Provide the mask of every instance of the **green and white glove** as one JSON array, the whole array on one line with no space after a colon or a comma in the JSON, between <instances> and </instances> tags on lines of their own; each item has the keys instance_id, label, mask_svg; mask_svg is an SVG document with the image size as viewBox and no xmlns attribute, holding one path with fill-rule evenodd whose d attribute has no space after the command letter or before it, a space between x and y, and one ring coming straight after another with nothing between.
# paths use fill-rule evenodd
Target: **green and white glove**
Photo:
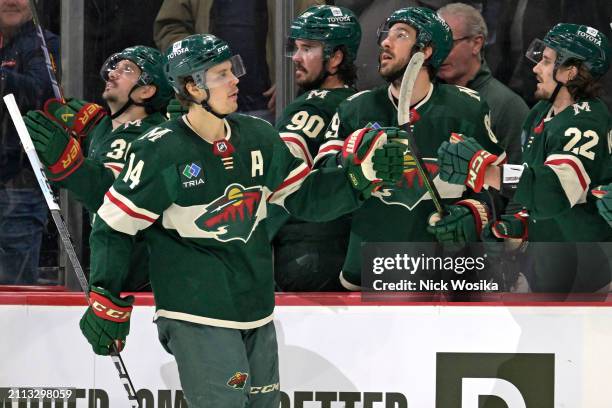
<instances>
[{"instance_id":1,"label":"green and white glove","mask_svg":"<svg viewBox=\"0 0 612 408\"><path fill-rule=\"evenodd\" d=\"M444 245L455 246L461 247L466 243L479 241L483 229L489 221L489 212L488 207L485 203L472 199L465 199L459 201L452 205L446 207L447 213L442 218L438 212L432 213L429 217L427 231L435 236L438 241Z\"/></svg>"},{"instance_id":2,"label":"green and white glove","mask_svg":"<svg viewBox=\"0 0 612 408\"><path fill-rule=\"evenodd\" d=\"M490 230L492 235L498 238L505 239L519 239L523 241L527 240L528 234L528 219L529 215L527 211L525 210L511 215L502 215L499 220L494 221L490 223Z\"/></svg>"},{"instance_id":3,"label":"green and white glove","mask_svg":"<svg viewBox=\"0 0 612 408\"><path fill-rule=\"evenodd\" d=\"M79 143L76 138L72 137L65 128L40 111L29 111L24 117L25 124L33 141L36 150L42 162L46 167L46 171L50 180L57 181L64 179L77 169L84 162L84 157Z\"/></svg>"},{"instance_id":4,"label":"green and white glove","mask_svg":"<svg viewBox=\"0 0 612 408\"><path fill-rule=\"evenodd\" d=\"M94 352L99 355L108 355L113 344L117 346L117 351L121 351L125 347L126 338L129 333L130 319L133 307L134 297L130 296L123 298L118 298L113 296L106 290L102 288L92 286L90 292L90 305L80 321L80 329L87 340L91 345Z\"/></svg>"},{"instance_id":5,"label":"green and white glove","mask_svg":"<svg viewBox=\"0 0 612 408\"><path fill-rule=\"evenodd\" d=\"M176 98L172 98L169 102L167 106L167 115L169 119L170 120L174 120L188 113L188 108L184 107Z\"/></svg>"},{"instance_id":6,"label":"green and white glove","mask_svg":"<svg viewBox=\"0 0 612 408\"><path fill-rule=\"evenodd\" d=\"M386 185L395 185L403 177L404 167L404 157L407 151L407 140L405 131L398 128L389 127L376 129L365 128L354 131L345 141L341 152L342 166L347 169L347 175L352 186L361 193L364 199L370 197L373 192Z\"/></svg>"},{"instance_id":7,"label":"green and white glove","mask_svg":"<svg viewBox=\"0 0 612 408\"><path fill-rule=\"evenodd\" d=\"M91 131L107 114L103 107L97 104L75 99L67 99L65 103L57 99L50 99L45 102L43 109L44 114L67 130L73 136L77 138L80 143Z\"/></svg>"},{"instance_id":8,"label":"green and white glove","mask_svg":"<svg viewBox=\"0 0 612 408\"><path fill-rule=\"evenodd\" d=\"M485 171L488 165L492 164L498 160L498 156L492 154L487 151L472 137L465 137L456 133L451 134L450 142L443 142L438 149L438 162L440 166L440 178L444 181L454 184L464 184L476 192L480 192L484 183Z\"/></svg>"},{"instance_id":9,"label":"green and white glove","mask_svg":"<svg viewBox=\"0 0 612 408\"><path fill-rule=\"evenodd\" d=\"M598 187L592 190L593 195L600 199L597 201L597 207L601 216L606 220L612 228L612 183L604 186Z\"/></svg>"}]
</instances>

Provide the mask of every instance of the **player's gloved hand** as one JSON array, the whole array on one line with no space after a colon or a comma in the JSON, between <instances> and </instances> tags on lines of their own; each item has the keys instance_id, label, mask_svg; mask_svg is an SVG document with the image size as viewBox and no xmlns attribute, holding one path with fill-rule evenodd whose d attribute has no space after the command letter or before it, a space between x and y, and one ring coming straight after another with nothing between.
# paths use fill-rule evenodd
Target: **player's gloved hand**
<instances>
[{"instance_id":1,"label":"player's gloved hand","mask_svg":"<svg viewBox=\"0 0 612 408\"><path fill-rule=\"evenodd\" d=\"M444 245L449 247L459 249L466 243L479 241L482 230L489 221L489 211L486 204L472 199L459 200L453 205L445 207L448 213L442 217L437 212L430 214L427 228L428 232L436 236L437 240Z\"/></svg>"},{"instance_id":2,"label":"player's gloved hand","mask_svg":"<svg viewBox=\"0 0 612 408\"><path fill-rule=\"evenodd\" d=\"M53 98L46 101L43 108L44 114L67 130L71 135L75 137L81 142L89 133L107 114L103 107L97 104L75 99L67 99L65 103L58 99Z\"/></svg>"},{"instance_id":3,"label":"player's gloved hand","mask_svg":"<svg viewBox=\"0 0 612 408\"><path fill-rule=\"evenodd\" d=\"M491 221L486 225L482 232L481 238L483 242L483 247L488 259L492 279L499 284L502 291L528 291L528 283L524 275L519 272L522 268L528 230L528 212L523 210L517 213L509 215L502 215L499 220Z\"/></svg>"},{"instance_id":4,"label":"player's gloved hand","mask_svg":"<svg viewBox=\"0 0 612 408\"><path fill-rule=\"evenodd\" d=\"M58 181L63 179L69 175L83 163L84 159L79 142L75 138L70 136L67 130L51 119L41 111L29 111L24 117L25 124L33 141L36 150L42 162L46 167L48 178L53 181Z\"/></svg>"},{"instance_id":5,"label":"player's gloved hand","mask_svg":"<svg viewBox=\"0 0 612 408\"><path fill-rule=\"evenodd\" d=\"M612 183L605 186L601 186L591 191L596 197L601 198L597 202L597 206L600 214L608 223L612 228Z\"/></svg>"},{"instance_id":6,"label":"player's gloved hand","mask_svg":"<svg viewBox=\"0 0 612 408\"><path fill-rule=\"evenodd\" d=\"M403 177L404 165L404 156L407 149L407 141L405 132L398 128L382 128L378 129L365 128L354 131L345 141L341 154L343 168L347 168L347 175L352 186L362 194L363 198L369 198L374 191L385 185L394 185ZM402 140L406 140L405 145Z\"/></svg>"},{"instance_id":7,"label":"player's gloved hand","mask_svg":"<svg viewBox=\"0 0 612 408\"><path fill-rule=\"evenodd\" d=\"M498 160L498 156L492 154L487 151L472 137L465 137L459 134L453 133L450 138L450 142L443 142L438 149L438 162L440 166L440 178L444 181L454 184L464 184L476 192L480 192L484 183L485 171L487 166Z\"/></svg>"},{"instance_id":8,"label":"player's gloved hand","mask_svg":"<svg viewBox=\"0 0 612 408\"><path fill-rule=\"evenodd\" d=\"M182 116L187 113L188 113L188 108L184 107L176 98L172 98L169 102L167 106L167 115L170 120L174 120Z\"/></svg>"},{"instance_id":9,"label":"player's gloved hand","mask_svg":"<svg viewBox=\"0 0 612 408\"><path fill-rule=\"evenodd\" d=\"M519 239L523 241L527 239L528 233L528 218L529 216L528 212L524 210L511 215L502 215L499 220L494 221L490 223L490 228L491 234L498 238L509 239Z\"/></svg>"},{"instance_id":10,"label":"player's gloved hand","mask_svg":"<svg viewBox=\"0 0 612 408\"><path fill-rule=\"evenodd\" d=\"M122 350L125 344L126 338L129 333L130 321L134 299L132 295L124 298L118 298L113 296L106 290L102 288L92 286L90 292L90 305L80 321L79 325L83 334L92 347L94 352L99 355L109 355L111 346L115 344L118 351Z\"/></svg>"}]
</instances>

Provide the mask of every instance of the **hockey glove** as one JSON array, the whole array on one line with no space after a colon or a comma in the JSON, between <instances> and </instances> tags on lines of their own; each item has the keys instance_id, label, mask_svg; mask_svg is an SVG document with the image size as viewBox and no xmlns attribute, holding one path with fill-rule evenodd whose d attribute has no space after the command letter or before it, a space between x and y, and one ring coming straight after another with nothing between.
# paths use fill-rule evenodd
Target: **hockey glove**
<instances>
[{"instance_id":1,"label":"hockey glove","mask_svg":"<svg viewBox=\"0 0 612 408\"><path fill-rule=\"evenodd\" d=\"M502 215L500 220L492 221L487 224L483 230L481 238L483 242L483 246L491 267L491 277L494 281L499 283L502 291L514 291L525 290L525 286L529 287L525 277L519 272L523 266L524 252L526 245L528 218L528 214L525 210L512 215Z\"/></svg>"},{"instance_id":2,"label":"hockey glove","mask_svg":"<svg viewBox=\"0 0 612 408\"><path fill-rule=\"evenodd\" d=\"M438 241L451 247L455 246L459 244L458 248L469 242L475 242L479 241L482 230L489 220L489 211L486 204L472 199L465 199L446 207L448 214L442 217L437 212L430 214L427 228L428 232L436 236Z\"/></svg>"},{"instance_id":3,"label":"hockey glove","mask_svg":"<svg viewBox=\"0 0 612 408\"><path fill-rule=\"evenodd\" d=\"M92 286L89 299L90 305L80 321L80 329L87 340L91 345L94 352L99 355L108 355L113 344L117 346L117 351L121 351L124 347L126 338L129 333L130 320L134 299L132 295L124 298L117 298L111 295L107 290Z\"/></svg>"},{"instance_id":4,"label":"hockey glove","mask_svg":"<svg viewBox=\"0 0 612 408\"><path fill-rule=\"evenodd\" d=\"M69 131L70 134L75 137L81 142L89 133L107 114L105 110L100 105L76 99L69 99L64 103L57 99L49 99L44 103L43 111L48 117Z\"/></svg>"},{"instance_id":5,"label":"hockey glove","mask_svg":"<svg viewBox=\"0 0 612 408\"><path fill-rule=\"evenodd\" d=\"M472 137L464 137L459 134L453 133L450 138L450 142L443 142L438 150L438 162L440 166L440 178L444 181L454 184L464 184L476 192L480 192L484 183L485 171L488 165L494 163L499 157L488 152Z\"/></svg>"},{"instance_id":6,"label":"hockey glove","mask_svg":"<svg viewBox=\"0 0 612 408\"><path fill-rule=\"evenodd\" d=\"M378 129L364 128L355 131L345 140L341 154L342 166L347 169L347 175L352 186L362 194L363 198L369 198L374 191L385 185L394 185L401 179L404 169L404 157L408 145L402 143L402 139L406 140L404 131L397 128L382 128Z\"/></svg>"},{"instance_id":7,"label":"hockey glove","mask_svg":"<svg viewBox=\"0 0 612 408\"><path fill-rule=\"evenodd\" d=\"M612 228L612 182L606 186L598 187L597 189L593 190L593 194L601 200L597 200L597 206L600 214L608 223Z\"/></svg>"},{"instance_id":8,"label":"hockey glove","mask_svg":"<svg viewBox=\"0 0 612 408\"><path fill-rule=\"evenodd\" d=\"M492 221L490 231L496 238L511 239L519 239L523 241L527 240L528 232L528 220L529 214L525 211L521 211L512 215L501 215L500 220Z\"/></svg>"},{"instance_id":9,"label":"hockey glove","mask_svg":"<svg viewBox=\"0 0 612 408\"><path fill-rule=\"evenodd\" d=\"M188 108L184 107L176 98L172 98L169 102L167 106L167 115L170 121L171 120L175 120L188 113Z\"/></svg>"},{"instance_id":10,"label":"hockey glove","mask_svg":"<svg viewBox=\"0 0 612 408\"><path fill-rule=\"evenodd\" d=\"M47 174L50 180L55 181L61 180L68 176L73 172L83 163L84 159L80 145L77 140L69 135L65 128L64 128L40 111L29 111L24 118L25 123L33 141L36 150L43 164L46 166Z\"/></svg>"}]
</instances>

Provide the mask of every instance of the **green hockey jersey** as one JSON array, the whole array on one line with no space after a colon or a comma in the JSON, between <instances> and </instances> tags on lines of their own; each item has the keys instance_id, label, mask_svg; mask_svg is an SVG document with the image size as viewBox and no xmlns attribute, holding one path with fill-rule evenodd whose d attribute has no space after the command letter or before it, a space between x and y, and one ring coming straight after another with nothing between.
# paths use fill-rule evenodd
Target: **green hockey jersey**
<instances>
[{"instance_id":1,"label":"green hockey jersey","mask_svg":"<svg viewBox=\"0 0 612 408\"><path fill-rule=\"evenodd\" d=\"M358 290L361 282L361 244L365 242L428 242L436 240L426 229L429 215L436 210L415 166L404 172L404 178L394 189L384 188L379 191L353 214L349 249L343 268L341 278L343 285L349 289ZM458 86L433 84L426 97L412 108L413 131L426 167L445 203L450 204L459 200L465 193L465 187L446 183L440 180L438 175L437 150L442 142L449 140L452 131L476 138L487 150L500 155L500 162L504 156L490 127L489 108L476 91ZM315 161L315 167L335 165L336 155L342 148L343 140L355 130L366 127L398 126L397 117L397 105L388 87L381 87L373 90L361 92L350 97L340 105L326 134L327 141L321 147Z\"/></svg>"},{"instance_id":2,"label":"green hockey jersey","mask_svg":"<svg viewBox=\"0 0 612 408\"><path fill-rule=\"evenodd\" d=\"M297 98L285 108L282 115L277 121L275 126L283 140L292 153L312 167L314 158L324 140L325 132L339 104L345 99L356 92L353 88L346 87L330 89L317 89L306 92ZM289 218L287 213L281 209L271 207L271 216L268 220L268 228L272 239L279 229ZM319 225L309 229L309 234L315 233L318 229L326 227ZM294 223L298 220L292 219L289 223ZM336 228L338 224L331 224Z\"/></svg>"},{"instance_id":3,"label":"green hockey jersey","mask_svg":"<svg viewBox=\"0 0 612 408\"><path fill-rule=\"evenodd\" d=\"M282 116L276 121L276 128L294 155L303 159L312 168L313 159L316 155L320 146L324 141L325 132L339 104L348 97L356 93L353 88L345 87L330 89L317 89L306 92L297 98L284 109Z\"/></svg>"},{"instance_id":4,"label":"green hockey jersey","mask_svg":"<svg viewBox=\"0 0 612 408\"><path fill-rule=\"evenodd\" d=\"M552 112L552 105L547 101L540 101L531 111L523 127L523 157L526 165L513 199L527 209L530 215L529 241L575 241L609 241L612 237L612 230L598 213L594 197L589 193L591 189L610 180L612 176L612 138L610 134L610 115L604 103L595 99L578 101L554 116Z\"/></svg>"},{"instance_id":5,"label":"green hockey jersey","mask_svg":"<svg viewBox=\"0 0 612 408\"><path fill-rule=\"evenodd\" d=\"M224 119L226 139L210 144L192 130L185 116L152 129L133 144L123 171L106 195L103 204L98 211L91 236L92 268L91 284L106 288L116 294L122 289L118 284L127 271L132 236L142 230L150 252L150 277L156 303L157 316L228 328L247 329L262 326L272 319L274 299L271 249L264 222L267 202L285 207L290 213L311 221L326 221L352 211L360 205L357 194L349 184L345 169L333 168L311 171L305 163L292 155L275 130L265 121L249 116L234 114Z\"/></svg>"},{"instance_id":6,"label":"green hockey jersey","mask_svg":"<svg viewBox=\"0 0 612 408\"><path fill-rule=\"evenodd\" d=\"M270 216L267 220L268 230L271 239L277 237L274 241L275 277L277 288L284 291L304 291L341 290L337 277L345 257L350 227L350 219L348 215L328 223L307 223L288 216L287 212L275 206L270 206ZM311 166L320 146L324 141L325 132L339 104L345 99L355 93L355 89L348 87L328 89L316 89L305 92L286 107L276 124L276 128L292 153Z\"/></svg>"},{"instance_id":7,"label":"green hockey jersey","mask_svg":"<svg viewBox=\"0 0 612 408\"><path fill-rule=\"evenodd\" d=\"M166 119L161 113L154 113L142 119L128 122L113 130L111 120L108 115L100 121L85 140L84 147L87 156L82 165L67 178L54 184L69 191L93 214L102 203L104 195L122 169L124 162L124 155L129 144L151 127L163 123Z\"/></svg>"}]
</instances>

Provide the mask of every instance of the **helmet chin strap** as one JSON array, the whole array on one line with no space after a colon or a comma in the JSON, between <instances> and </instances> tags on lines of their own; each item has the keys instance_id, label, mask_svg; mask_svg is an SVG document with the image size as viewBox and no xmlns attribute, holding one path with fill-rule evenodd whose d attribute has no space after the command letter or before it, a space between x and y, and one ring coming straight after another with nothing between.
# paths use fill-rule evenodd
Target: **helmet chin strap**
<instances>
[{"instance_id":1,"label":"helmet chin strap","mask_svg":"<svg viewBox=\"0 0 612 408\"><path fill-rule=\"evenodd\" d=\"M216 117L220 119L224 119L227 115L228 114L221 114L217 112L208 104L208 100L210 99L210 95L208 87L203 90L206 92L206 98L202 101L199 103L201 107Z\"/></svg>"},{"instance_id":2,"label":"helmet chin strap","mask_svg":"<svg viewBox=\"0 0 612 408\"><path fill-rule=\"evenodd\" d=\"M319 89L328 77L336 75L329 72L326 67L329 57L322 62L322 69L320 73L315 80L305 86L301 87L303 91L309 91L315 89Z\"/></svg>"},{"instance_id":3,"label":"helmet chin strap","mask_svg":"<svg viewBox=\"0 0 612 408\"><path fill-rule=\"evenodd\" d=\"M552 93L548 100L551 104L554 104L554 102L557 96L563 85L556 79L557 69L558 68L554 68L553 75L553 80L554 80L556 84L555 88Z\"/></svg>"},{"instance_id":4,"label":"helmet chin strap","mask_svg":"<svg viewBox=\"0 0 612 408\"><path fill-rule=\"evenodd\" d=\"M208 100L210 97L209 88L204 88L206 89L203 89L206 94L206 98L200 102L199 102L187 94L187 98L186 99L202 107L202 108L216 117L220 119L224 119L228 114L222 114L217 112L208 104Z\"/></svg>"},{"instance_id":5,"label":"helmet chin strap","mask_svg":"<svg viewBox=\"0 0 612 408\"><path fill-rule=\"evenodd\" d=\"M132 105L144 107L145 105L144 103L136 102L131 98L132 92L140 85L134 85L130 91L128 95L128 101L116 112L110 115L111 120L113 120L120 116L128 110Z\"/></svg>"}]
</instances>

